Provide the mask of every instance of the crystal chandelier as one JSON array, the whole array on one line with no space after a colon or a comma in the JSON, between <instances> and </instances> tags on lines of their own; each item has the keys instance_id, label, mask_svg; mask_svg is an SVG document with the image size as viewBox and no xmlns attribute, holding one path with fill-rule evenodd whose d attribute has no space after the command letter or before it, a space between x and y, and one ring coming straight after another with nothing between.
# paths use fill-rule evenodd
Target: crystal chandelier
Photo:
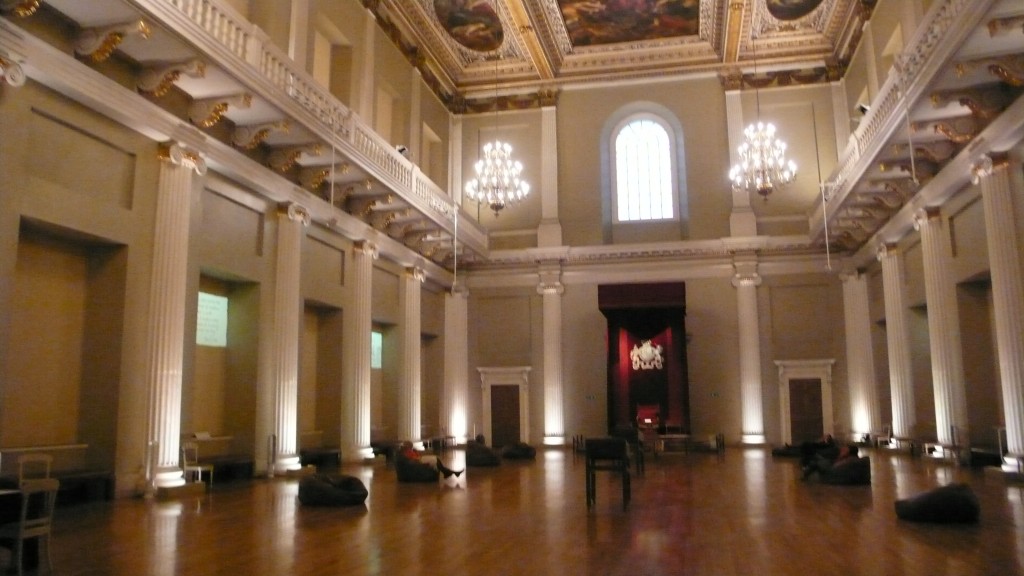
<instances>
[{"instance_id":1,"label":"crystal chandelier","mask_svg":"<svg viewBox=\"0 0 1024 576\"><path fill-rule=\"evenodd\" d=\"M772 124L759 121L755 124L748 125L744 131L745 142L737 148L741 161L730 169L729 177L734 188L755 191L765 199L775 190L795 180L797 169L795 162L786 159L786 143L775 138L776 127Z\"/></svg>"},{"instance_id":2,"label":"crystal chandelier","mask_svg":"<svg viewBox=\"0 0 1024 576\"><path fill-rule=\"evenodd\" d=\"M530 193L530 185L520 177L523 166L520 162L512 159L512 148L510 144L496 140L485 144L483 148L483 157L474 164L476 176L465 185L465 192L470 199L480 203L486 203L496 216L506 206L516 204Z\"/></svg>"},{"instance_id":3,"label":"crystal chandelier","mask_svg":"<svg viewBox=\"0 0 1024 576\"><path fill-rule=\"evenodd\" d=\"M752 81L754 86L757 110L757 123L748 125L744 131L745 141L737 150L741 161L731 167L729 174L734 190L744 190L757 193L765 199L777 188L781 188L795 179L797 171L796 163L786 158L786 143L774 137L776 129L773 124L760 122L759 83L756 79ZM752 37L751 42L754 52L754 76L757 77L757 64L756 43Z\"/></svg>"}]
</instances>

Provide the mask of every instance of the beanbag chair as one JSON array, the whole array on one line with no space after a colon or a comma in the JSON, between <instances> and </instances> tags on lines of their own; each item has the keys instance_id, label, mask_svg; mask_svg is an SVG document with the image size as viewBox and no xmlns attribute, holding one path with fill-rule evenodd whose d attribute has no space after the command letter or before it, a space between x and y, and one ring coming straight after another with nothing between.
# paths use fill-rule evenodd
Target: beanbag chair
<instances>
[{"instance_id":1,"label":"beanbag chair","mask_svg":"<svg viewBox=\"0 0 1024 576\"><path fill-rule=\"evenodd\" d=\"M398 452L396 455L395 468L399 482L424 482L422 483L434 482L438 481L439 471L435 465L411 459Z\"/></svg>"},{"instance_id":2,"label":"beanbag chair","mask_svg":"<svg viewBox=\"0 0 1024 576\"><path fill-rule=\"evenodd\" d=\"M830 468L821 472L820 477L821 482L826 484L841 485L867 485L871 483L871 474L870 461L868 457L860 457L856 458L849 458L839 461Z\"/></svg>"},{"instance_id":3,"label":"beanbag chair","mask_svg":"<svg viewBox=\"0 0 1024 576\"><path fill-rule=\"evenodd\" d=\"M977 523L980 515L980 507L979 500L968 485L960 483L943 486L907 499L895 501L895 510L898 518L909 521L939 523Z\"/></svg>"},{"instance_id":4,"label":"beanbag chair","mask_svg":"<svg viewBox=\"0 0 1024 576\"><path fill-rule=\"evenodd\" d=\"M528 444L521 442L505 446L502 450L502 457L510 459L534 459L536 454L536 449Z\"/></svg>"},{"instance_id":5,"label":"beanbag chair","mask_svg":"<svg viewBox=\"0 0 1024 576\"><path fill-rule=\"evenodd\" d=\"M500 465L500 458L497 452L481 443L473 441L466 444L466 466L471 467L491 467Z\"/></svg>"},{"instance_id":6,"label":"beanbag chair","mask_svg":"<svg viewBox=\"0 0 1024 576\"><path fill-rule=\"evenodd\" d=\"M369 494L362 481L352 476L319 474L306 477L301 480L299 484L298 497L301 504L315 506L347 506L363 504Z\"/></svg>"}]
</instances>

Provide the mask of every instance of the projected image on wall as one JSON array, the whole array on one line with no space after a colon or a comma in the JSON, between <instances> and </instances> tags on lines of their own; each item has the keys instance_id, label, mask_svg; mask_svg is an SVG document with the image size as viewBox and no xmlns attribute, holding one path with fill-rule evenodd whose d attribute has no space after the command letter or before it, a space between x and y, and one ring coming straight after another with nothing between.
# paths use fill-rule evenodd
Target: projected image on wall
<instances>
[{"instance_id":1,"label":"projected image on wall","mask_svg":"<svg viewBox=\"0 0 1024 576\"><path fill-rule=\"evenodd\" d=\"M197 346L225 347L227 338L228 310L228 298L223 296L200 292L198 292L198 305L196 337Z\"/></svg>"},{"instance_id":2,"label":"projected image on wall","mask_svg":"<svg viewBox=\"0 0 1024 576\"><path fill-rule=\"evenodd\" d=\"M375 331L371 333L371 369L381 369L382 365L382 334Z\"/></svg>"}]
</instances>

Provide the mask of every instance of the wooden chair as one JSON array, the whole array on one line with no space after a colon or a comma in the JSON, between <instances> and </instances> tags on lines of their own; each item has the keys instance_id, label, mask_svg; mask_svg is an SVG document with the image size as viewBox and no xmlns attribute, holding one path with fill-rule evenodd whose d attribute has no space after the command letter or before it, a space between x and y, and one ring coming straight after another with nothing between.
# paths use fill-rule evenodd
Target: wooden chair
<instances>
[{"instance_id":1,"label":"wooden chair","mask_svg":"<svg viewBox=\"0 0 1024 576\"><path fill-rule=\"evenodd\" d=\"M628 448L627 440L621 438L587 438L585 442L586 464L586 492L588 508L592 507L596 500L596 483L595 472L601 470L621 473L623 496L623 509L628 506L631 494Z\"/></svg>"},{"instance_id":2,"label":"wooden chair","mask_svg":"<svg viewBox=\"0 0 1024 576\"><path fill-rule=\"evenodd\" d=\"M19 456L18 460L19 474L19 485L27 480L49 478L53 459L52 455L41 453L27 453Z\"/></svg>"},{"instance_id":3,"label":"wooden chair","mask_svg":"<svg viewBox=\"0 0 1024 576\"><path fill-rule=\"evenodd\" d=\"M194 442L183 442L181 448L181 457L183 470L186 481L194 477L191 481L198 482L203 482L203 473L206 471L209 485L212 489L214 466L211 464L201 464L199 461L198 444Z\"/></svg>"},{"instance_id":4,"label":"wooden chair","mask_svg":"<svg viewBox=\"0 0 1024 576\"><path fill-rule=\"evenodd\" d=\"M60 483L57 479L45 478L41 479L26 479L21 485L21 504L19 520L0 525L0 545L10 548L12 552L9 572L13 571L20 576L23 572L25 561L25 540L37 539L40 560L43 555L43 549L45 545L45 555L48 572L52 572L52 564L50 556L49 541L56 498Z\"/></svg>"}]
</instances>

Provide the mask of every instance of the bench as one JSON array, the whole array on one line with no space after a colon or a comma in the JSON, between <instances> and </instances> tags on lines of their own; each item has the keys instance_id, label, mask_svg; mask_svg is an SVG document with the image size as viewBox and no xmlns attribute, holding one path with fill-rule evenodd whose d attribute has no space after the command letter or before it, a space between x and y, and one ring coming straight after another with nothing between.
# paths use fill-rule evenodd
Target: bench
<instances>
[{"instance_id":1,"label":"bench","mask_svg":"<svg viewBox=\"0 0 1024 576\"><path fill-rule=\"evenodd\" d=\"M0 453L0 471L3 485L18 486L18 457L23 454L46 454L52 457L50 476L60 481L57 503L61 505L67 505L93 501L113 499L115 488L114 475L112 471L90 466L87 459L89 447L86 443L7 448Z\"/></svg>"},{"instance_id":2,"label":"bench","mask_svg":"<svg viewBox=\"0 0 1024 576\"><path fill-rule=\"evenodd\" d=\"M302 466L314 465L319 468L324 467L336 467L340 465L341 459L341 451L340 447L325 446L323 440L323 435L322 431L310 431L301 433L299 439L299 443L300 447L299 452L300 462Z\"/></svg>"},{"instance_id":3,"label":"bench","mask_svg":"<svg viewBox=\"0 0 1024 576\"><path fill-rule=\"evenodd\" d=\"M195 433L182 435L182 442L195 442L198 446L198 463L214 466L213 481L218 482L253 478L255 474L255 462L252 455L243 453L232 452L233 436L213 436L206 432L197 432Z\"/></svg>"}]
</instances>

